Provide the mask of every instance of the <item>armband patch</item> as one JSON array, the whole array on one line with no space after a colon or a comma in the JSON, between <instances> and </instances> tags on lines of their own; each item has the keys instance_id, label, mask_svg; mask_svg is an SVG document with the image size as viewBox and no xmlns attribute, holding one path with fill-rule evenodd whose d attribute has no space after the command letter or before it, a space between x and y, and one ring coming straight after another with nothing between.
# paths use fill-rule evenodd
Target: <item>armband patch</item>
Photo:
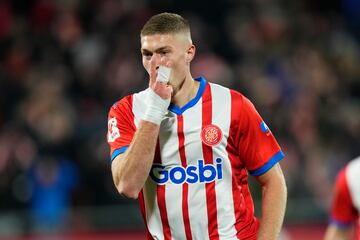
<instances>
[{"instance_id":1,"label":"armband patch","mask_svg":"<svg viewBox=\"0 0 360 240\"><path fill-rule=\"evenodd\" d=\"M118 138L120 137L120 132L118 127L117 126L117 121L115 117L111 118L110 118L108 122L108 130L107 139L109 143L112 142L113 142Z\"/></svg>"}]
</instances>

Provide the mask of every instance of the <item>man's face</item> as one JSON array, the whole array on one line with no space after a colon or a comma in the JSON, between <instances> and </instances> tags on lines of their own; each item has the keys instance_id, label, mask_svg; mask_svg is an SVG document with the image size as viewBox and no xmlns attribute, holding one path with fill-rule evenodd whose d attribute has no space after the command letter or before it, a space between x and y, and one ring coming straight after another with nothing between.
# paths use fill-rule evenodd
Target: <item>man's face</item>
<instances>
[{"instance_id":1,"label":"man's face","mask_svg":"<svg viewBox=\"0 0 360 240\"><path fill-rule=\"evenodd\" d=\"M192 54L194 47L186 36L186 34L179 33L177 34L160 34L141 36L141 49L143 66L150 75L152 67L157 70L160 65L166 66L172 68L172 73L170 83L172 86L176 86L184 79L189 68L189 64L193 56Z\"/></svg>"}]
</instances>

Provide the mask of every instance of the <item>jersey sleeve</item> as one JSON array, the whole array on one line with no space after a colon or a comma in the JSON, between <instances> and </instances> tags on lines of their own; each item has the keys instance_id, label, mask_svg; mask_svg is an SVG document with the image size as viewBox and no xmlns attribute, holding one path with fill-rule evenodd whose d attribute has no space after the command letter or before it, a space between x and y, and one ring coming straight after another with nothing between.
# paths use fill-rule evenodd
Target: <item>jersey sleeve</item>
<instances>
[{"instance_id":1,"label":"jersey sleeve","mask_svg":"<svg viewBox=\"0 0 360 240\"><path fill-rule=\"evenodd\" d=\"M278 162L283 159L284 155L274 136L253 105L247 98L241 95L239 118L239 134L238 153L245 166L251 175L255 176L259 176L265 173L270 169Z\"/></svg>"},{"instance_id":2,"label":"jersey sleeve","mask_svg":"<svg viewBox=\"0 0 360 240\"><path fill-rule=\"evenodd\" d=\"M108 116L108 124L107 141L110 146L110 155L112 161L120 154L125 152L130 144L134 135L136 128L134 122L134 115L132 111L132 94L122 99L113 105L110 110Z\"/></svg>"},{"instance_id":3,"label":"jersey sleeve","mask_svg":"<svg viewBox=\"0 0 360 240\"><path fill-rule=\"evenodd\" d=\"M346 178L346 167L339 172L336 180L331 209L330 219L331 223L336 225L339 227L345 227L349 226L357 219L358 215L356 210L352 202L352 200L348 186Z\"/></svg>"}]
</instances>

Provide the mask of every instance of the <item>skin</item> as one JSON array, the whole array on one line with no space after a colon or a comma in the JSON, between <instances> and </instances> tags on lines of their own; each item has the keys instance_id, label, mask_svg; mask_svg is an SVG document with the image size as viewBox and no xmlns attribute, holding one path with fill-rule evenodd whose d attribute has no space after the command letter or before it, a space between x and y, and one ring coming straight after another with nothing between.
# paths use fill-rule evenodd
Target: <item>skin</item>
<instances>
[{"instance_id":1,"label":"skin","mask_svg":"<svg viewBox=\"0 0 360 240\"><path fill-rule=\"evenodd\" d=\"M149 74L149 87L163 99L167 99L171 97L171 102L180 107L181 107L195 97L199 87L199 83L193 80L190 70L190 63L195 55L195 47L192 43L189 33L184 32L173 34L160 34L141 36L141 49L143 66ZM114 182L119 193L129 198L137 198L147 179L152 165L160 126L153 123L142 120L129 147L126 152L117 156L112 163L112 171ZM285 210L286 200L286 187L284 178L279 163L273 167L273 168L263 175L256 178L261 185L263 190L262 211L262 218L257 239L260 240L264 239L268 240L277 239L282 225ZM156 81L157 71L160 65L162 65L172 68L171 78L168 84L164 84Z\"/></svg>"},{"instance_id":2,"label":"skin","mask_svg":"<svg viewBox=\"0 0 360 240\"><path fill-rule=\"evenodd\" d=\"M280 166L277 162L277 164L264 174L255 178L260 184L262 188L262 211L261 209L262 216L260 222L260 227L257 236L257 240L277 240L279 236L283 222L285 211L287 195L287 190L285 180Z\"/></svg>"},{"instance_id":3,"label":"skin","mask_svg":"<svg viewBox=\"0 0 360 240\"><path fill-rule=\"evenodd\" d=\"M162 98L167 99L171 97L171 102L180 107L185 104L195 96L199 87L199 83L193 80L190 71L190 63L195 55L195 47L192 43L188 33L178 33L176 34L160 34L141 36L141 49L143 66L149 74L149 87ZM136 199L148 176L152 165L160 126L150 122L142 120L127 151L123 154L118 155L112 162L112 171L114 182L119 193L127 197ZM160 65L163 65L172 68L172 71L169 83L165 84L156 81L157 71Z\"/></svg>"},{"instance_id":4,"label":"skin","mask_svg":"<svg viewBox=\"0 0 360 240\"><path fill-rule=\"evenodd\" d=\"M324 240L350 240L352 235L353 229L352 227L346 228L340 228L335 225L330 224L328 227L325 234Z\"/></svg>"},{"instance_id":5,"label":"skin","mask_svg":"<svg viewBox=\"0 0 360 240\"><path fill-rule=\"evenodd\" d=\"M180 107L184 105L196 95L199 83L198 82L194 82L190 72L190 63L195 55L195 47L188 36L188 33L178 33L176 34L159 34L141 37L141 48L143 65L150 76L150 80L149 87L153 89L158 95L165 99L170 97L169 93L172 91L171 98L172 96L171 102ZM156 81L156 72L160 65L162 65L172 68L172 73L168 85L161 84Z\"/></svg>"}]
</instances>

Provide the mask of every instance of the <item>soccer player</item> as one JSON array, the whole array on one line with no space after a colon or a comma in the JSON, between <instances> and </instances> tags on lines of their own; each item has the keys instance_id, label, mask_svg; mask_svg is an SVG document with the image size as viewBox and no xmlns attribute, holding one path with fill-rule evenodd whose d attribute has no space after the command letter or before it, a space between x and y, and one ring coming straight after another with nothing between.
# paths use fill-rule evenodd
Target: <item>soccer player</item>
<instances>
[{"instance_id":1,"label":"soccer player","mask_svg":"<svg viewBox=\"0 0 360 240\"><path fill-rule=\"evenodd\" d=\"M195 47L192 42L189 24L180 14L163 13L151 17L142 28L140 36L143 66L149 74L149 89L125 97L111 107L108 118L108 139L111 149L112 169L113 179L119 193L130 198L138 198L147 230L147 239L200 239L243 239L273 240L277 238L282 225L286 202L286 186L279 162L284 156L272 133L248 99L238 92L206 81L204 77L193 78L190 71L190 64L195 55ZM253 175L263 188L261 222L254 215L254 208L248 185L248 174Z\"/></svg>"},{"instance_id":2,"label":"soccer player","mask_svg":"<svg viewBox=\"0 0 360 240\"><path fill-rule=\"evenodd\" d=\"M333 201L331 211L331 219L325 235L325 240L341 240L360 239L360 220L359 216L360 208L360 156L353 160L344 168L339 172L336 180L335 189L333 196ZM355 225L355 231L353 230ZM353 237L355 232L355 238Z\"/></svg>"}]
</instances>

